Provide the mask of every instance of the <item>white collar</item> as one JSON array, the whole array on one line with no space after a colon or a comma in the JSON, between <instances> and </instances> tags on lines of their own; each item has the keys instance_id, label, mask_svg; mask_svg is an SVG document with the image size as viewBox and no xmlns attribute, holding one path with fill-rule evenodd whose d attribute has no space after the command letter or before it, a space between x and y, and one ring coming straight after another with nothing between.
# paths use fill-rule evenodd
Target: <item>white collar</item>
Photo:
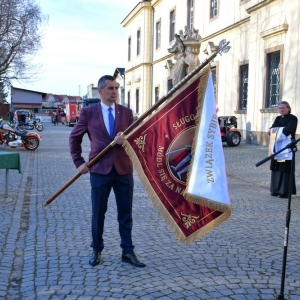
<instances>
[{"instance_id":1,"label":"white collar","mask_svg":"<svg viewBox=\"0 0 300 300\"><path fill-rule=\"evenodd\" d=\"M102 102L100 102L100 104L102 108L103 109L107 111L110 107L114 110L115 110L115 104L114 102L112 106L109 106L105 104Z\"/></svg>"}]
</instances>

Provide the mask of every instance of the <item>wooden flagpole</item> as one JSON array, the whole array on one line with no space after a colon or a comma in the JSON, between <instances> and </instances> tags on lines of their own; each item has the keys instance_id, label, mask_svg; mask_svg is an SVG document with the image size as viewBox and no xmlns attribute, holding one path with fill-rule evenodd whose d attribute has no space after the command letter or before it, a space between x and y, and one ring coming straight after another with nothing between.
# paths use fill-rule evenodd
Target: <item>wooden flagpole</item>
<instances>
[{"instance_id":1,"label":"wooden flagpole","mask_svg":"<svg viewBox=\"0 0 300 300\"><path fill-rule=\"evenodd\" d=\"M180 88L189 80L196 74L206 66L219 54L226 53L230 49L229 44L226 40L222 40L219 45L218 49L207 58L201 63L191 72L187 75L174 87L165 95L149 109L143 114L131 125L124 131L122 135L126 136L137 127L154 111L167 99ZM49 198L43 203L44 207L48 205L75 181L83 174L78 173L74 176L58 190ZM111 143L95 157L87 163L87 167L90 168L96 163L117 144L114 141Z\"/></svg>"}]
</instances>

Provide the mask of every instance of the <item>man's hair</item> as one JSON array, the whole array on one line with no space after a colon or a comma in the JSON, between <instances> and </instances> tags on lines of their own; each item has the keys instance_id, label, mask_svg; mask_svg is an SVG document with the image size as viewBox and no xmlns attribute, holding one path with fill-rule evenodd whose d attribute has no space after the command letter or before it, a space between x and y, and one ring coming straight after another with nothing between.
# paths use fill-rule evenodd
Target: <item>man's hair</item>
<instances>
[{"instance_id":1,"label":"man's hair","mask_svg":"<svg viewBox=\"0 0 300 300\"><path fill-rule=\"evenodd\" d=\"M109 75L105 75L101 77L98 82L98 88L104 88L106 86L105 81L107 80L111 81L115 81L117 79L113 76Z\"/></svg>"}]
</instances>

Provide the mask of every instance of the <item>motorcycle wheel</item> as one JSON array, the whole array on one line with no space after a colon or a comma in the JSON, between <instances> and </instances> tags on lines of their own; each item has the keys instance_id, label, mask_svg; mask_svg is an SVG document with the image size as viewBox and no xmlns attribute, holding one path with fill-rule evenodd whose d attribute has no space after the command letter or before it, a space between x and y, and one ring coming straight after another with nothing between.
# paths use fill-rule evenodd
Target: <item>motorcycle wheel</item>
<instances>
[{"instance_id":1,"label":"motorcycle wheel","mask_svg":"<svg viewBox=\"0 0 300 300\"><path fill-rule=\"evenodd\" d=\"M42 124L38 124L34 127L39 131L43 131L43 125Z\"/></svg>"},{"instance_id":2,"label":"motorcycle wheel","mask_svg":"<svg viewBox=\"0 0 300 300\"><path fill-rule=\"evenodd\" d=\"M17 131L22 132L26 130L23 125L20 125L16 126Z\"/></svg>"},{"instance_id":3,"label":"motorcycle wheel","mask_svg":"<svg viewBox=\"0 0 300 300\"><path fill-rule=\"evenodd\" d=\"M38 148L39 144L39 140L35 137L33 136L31 136L27 138L24 142L25 145L24 145L26 149L32 151Z\"/></svg>"}]
</instances>

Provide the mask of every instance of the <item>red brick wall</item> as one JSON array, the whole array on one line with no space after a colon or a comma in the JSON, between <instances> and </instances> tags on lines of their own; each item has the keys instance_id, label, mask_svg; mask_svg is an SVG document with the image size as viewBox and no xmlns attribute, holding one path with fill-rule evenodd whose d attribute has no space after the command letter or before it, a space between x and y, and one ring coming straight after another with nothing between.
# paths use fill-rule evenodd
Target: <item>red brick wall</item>
<instances>
[{"instance_id":1,"label":"red brick wall","mask_svg":"<svg viewBox=\"0 0 300 300\"><path fill-rule=\"evenodd\" d=\"M4 104L0 103L0 115L4 120L8 120L8 118L7 114L10 108L10 105L8 104Z\"/></svg>"}]
</instances>

